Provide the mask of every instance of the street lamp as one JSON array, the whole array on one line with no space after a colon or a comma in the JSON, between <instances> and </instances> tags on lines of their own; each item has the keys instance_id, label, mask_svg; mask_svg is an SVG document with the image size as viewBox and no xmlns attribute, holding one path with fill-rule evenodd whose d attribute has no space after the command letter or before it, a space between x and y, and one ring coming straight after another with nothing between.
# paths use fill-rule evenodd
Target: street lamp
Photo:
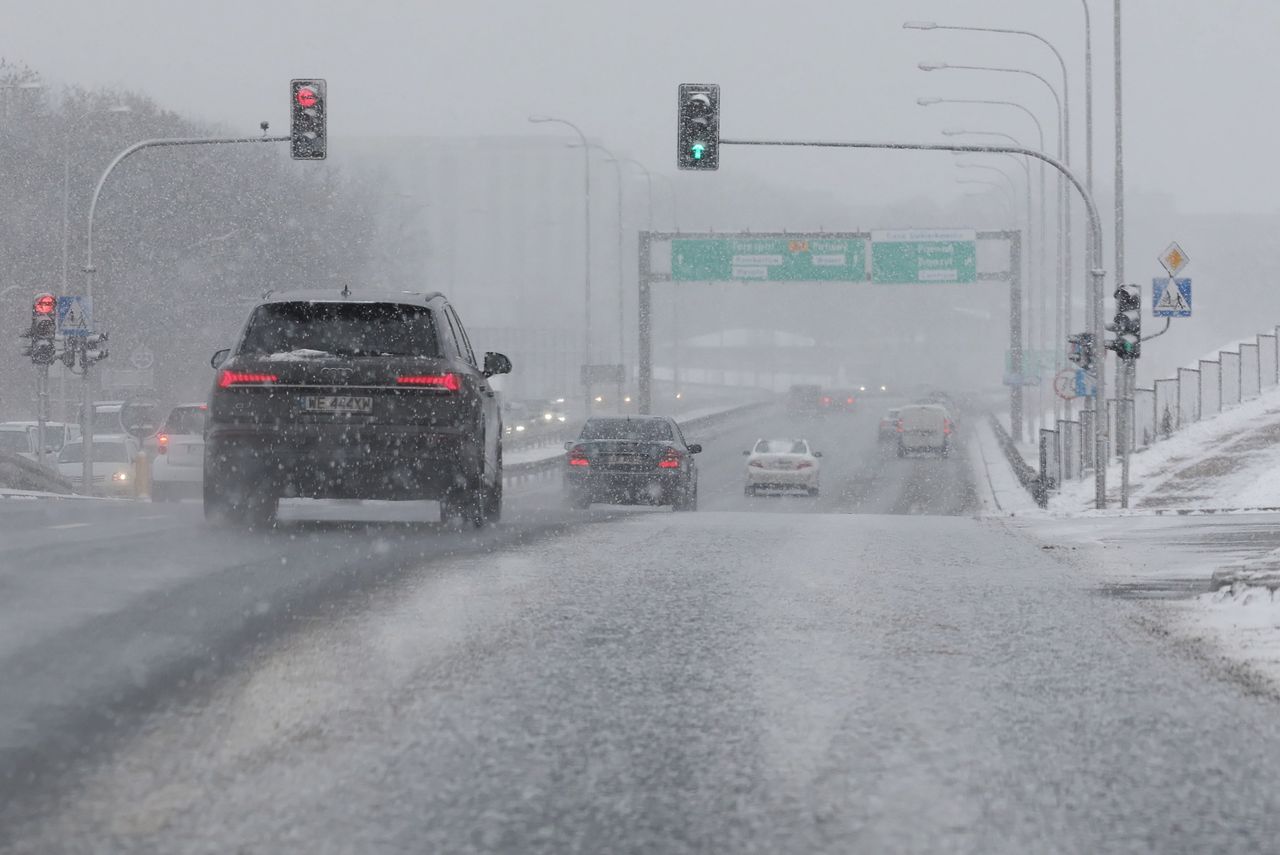
<instances>
[{"instance_id":1,"label":"street lamp","mask_svg":"<svg viewBox=\"0 0 1280 855\"><path fill-rule=\"evenodd\" d=\"M577 125L567 120L548 116L534 115L528 117L528 121L535 124L552 123L565 125L577 133L581 141L583 153L584 187L584 323L583 366L591 364L592 321L591 308L591 215L590 192L590 155L586 136ZM591 389L590 378L584 375L584 388L587 412L591 412Z\"/></svg>"},{"instance_id":2,"label":"street lamp","mask_svg":"<svg viewBox=\"0 0 1280 855\"><path fill-rule=\"evenodd\" d=\"M1059 158L1069 169L1071 161L1071 147L1069 89L1069 73L1061 52L1047 39L1033 31L1005 28L942 25L931 21L907 21L902 28L926 31L943 30L1017 36L1034 39L1050 49L1057 60L1062 74L1061 129L1063 149ZM1060 203L1065 205L1066 220L1062 238L1065 243L1064 258L1064 276L1066 283L1061 299L1060 316L1062 323L1061 336L1065 338L1070 308L1071 254L1071 197L1065 193L1060 179L1059 186L1061 197ZM1086 300L1086 326L1092 330L1091 302Z\"/></svg>"},{"instance_id":3,"label":"street lamp","mask_svg":"<svg viewBox=\"0 0 1280 855\"><path fill-rule=\"evenodd\" d=\"M62 294L68 294L69 248L69 195L70 173L70 141L74 131L83 123L93 116L98 115L97 111L90 110L71 123L64 137L63 163L64 167L62 194L62 243L61 272ZM131 113L131 106L121 103L108 108L102 113L109 114Z\"/></svg>"}]
</instances>

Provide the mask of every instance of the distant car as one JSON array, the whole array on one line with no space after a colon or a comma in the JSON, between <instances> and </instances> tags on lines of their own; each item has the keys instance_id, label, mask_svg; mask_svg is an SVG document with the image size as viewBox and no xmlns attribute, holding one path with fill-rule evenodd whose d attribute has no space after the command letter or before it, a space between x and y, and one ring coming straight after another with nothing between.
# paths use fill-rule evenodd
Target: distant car
<instances>
[{"instance_id":1,"label":"distant car","mask_svg":"<svg viewBox=\"0 0 1280 855\"><path fill-rule=\"evenodd\" d=\"M951 449L951 437L954 430L954 425L946 408L935 404L922 405L914 404L900 408L898 439L898 457L904 457L910 454L922 452L932 453L944 457L949 456Z\"/></svg>"},{"instance_id":2,"label":"distant car","mask_svg":"<svg viewBox=\"0 0 1280 855\"><path fill-rule=\"evenodd\" d=\"M812 497L820 494L820 464L821 452L813 451L806 439L759 439L751 450L742 452L747 458L745 494L754 496L761 490L802 490Z\"/></svg>"},{"instance_id":3,"label":"distant car","mask_svg":"<svg viewBox=\"0 0 1280 855\"><path fill-rule=\"evenodd\" d=\"M659 416L632 416L628 417L594 417L586 421L577 440L566 443L564 482L565 494L571 506L582 510L592 503L671 505L675 511L694 511L697 506L697 470L694 458L702 449L700 445L687 443L677 423L671 418Z\"/></svg>"},{"instance_id":4,"label":"distant car","mask_svg":"<svg viewBox=\"0 0 1280 855\"><path fill-rule=\"evenodd\" d=\"M824 413L836 413L851 412L855 410L860 393L854 390L840 389L823 390L819 397L819 410Z\"/></svg>"},{"instance_id":5,"label":"distant car","mask_svg":"<svg viewBox=\"0 0 1280 855\"><path fill-rule=\"evenodd\" d=\"M155 435L156 452L151 471L151 499L156 502L174 501L183 497L198 497L202 494L204 446L204 430L208 405L201 403L179 405L173 408Z\"/></svg>"},{"instance_id":6,"label":"distant car","mask_svg":"<svg viewBox=\"0 0 1280 855\"><path fill-rule=\"evenodd\" d=\"M527 432L535 422L528 406L521 402L515 401L505 401L502 406L504 431L508 437L518 436Z\"/></svg>"},{"instance_id":7,"label":"distant car","mask_svg":"<svg viewBox=\"0 0 1280 855\"><path fill-rule=\"evenodd\" d=\"M893 408L886 411L879 421L878 430L878 438L880 442L885 443L897 440L899 426L900 412L899 408Z\"/></svg>"},{"instance_id":8,"label":"distant car","mask_svg":"<svg viewBox=\"0 0 1280 855\"><path fill-rule=\"evenodd\" d=\"M270 296L253 308L234 349L213 354L217 373L208 402L203 481L205 517L249 528L273 523L280 497L439 501L444 519L478 527L498 519L503 498L501 409L489 378L512 371L511 361L501 353L475 354L457 313L443 295L344 287L342 291L311 291Z\"/></svg>"},{"instance_id":9,"label":"distant car","mask_svg":"<svg viewBox=\"0 0 1280 855\"><path fill-rule=\"evenodd\" d=\"M140 450L139 441L127 434L93 435L92 495L135 496L135 460ZM63 447L58 457L58 471L70 481L77 492L83 492L83 438L78 438Z\"/></svg>"},{"instance_id":10,"label":"distant car","mask_svg":"<svg viewBox=\"0 0 1280 855\"><path fill-rule=\"evenodd\" d=\"M567 420L567 405L564 398L557 398L544 403L540 414L540 418L543 423L548 425L559 424L564 424Z\"/></svg>"}]
</instances>

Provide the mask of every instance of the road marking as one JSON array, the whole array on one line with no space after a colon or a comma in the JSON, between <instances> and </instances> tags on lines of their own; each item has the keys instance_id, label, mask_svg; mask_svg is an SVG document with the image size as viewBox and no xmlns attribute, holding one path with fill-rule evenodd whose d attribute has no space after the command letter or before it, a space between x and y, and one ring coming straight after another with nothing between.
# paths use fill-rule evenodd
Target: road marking
<instances>
[{"instance_id":1,"label":"road marking","mask_svg":"<svg viewBox=\"0 0 1280 855\"><path fill-rule=\"evenodd\" d=\"M91 523L83 522L77 522L75 523L71 523L47 526L47 528L53 530L77 528L91 525Z\"/></svg>"},{"instance_id":2,"label":"road marking","mask_svg":"<svg viewBox=\"0 0 1280 855\"><path fill-rule=\"evenodd\" d=\"M165 520L170 518L166 515L148 515L137 518L141 521Z\"/></svg>"}]
</instances>

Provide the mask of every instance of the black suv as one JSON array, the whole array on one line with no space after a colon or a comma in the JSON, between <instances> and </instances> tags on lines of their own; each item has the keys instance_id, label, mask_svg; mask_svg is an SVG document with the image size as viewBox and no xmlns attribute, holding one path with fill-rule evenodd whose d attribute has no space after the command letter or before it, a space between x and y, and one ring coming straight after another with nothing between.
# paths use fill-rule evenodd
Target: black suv
<instances>
[{"instance_id":1,"label":"black suv","mask_svg":"<svg viewBox=\"0 0 1280 855\"><path fill-rule=\"evenodd\" d=\"M691 511L697 508L697 471L693 456L702 451L700 444L687 444L678 425L672 418L658 416L593 417L586 421L577 440L566 443L565 494L572 508L586 508L593 502L624 504L671 504L676 511Z\"/></svg>"},{"instance_id":2,"label":"black suv","mask_svg":"<svg viewBox=\"0 0 1280 855\"><path fill-rule=\"evenodd\" d=\"M445 516L477 526L500 516L502 492L502 429L499 402L487 378L512 370L508 357L487 352L479 365L457 314L442 295L369 291L356 294L344 288L341 294L308 292L269 298L255 307L234 349L218 351L210 361L218 373L208 403L203 489L205 518L251 526L271 524L281 497L372 499L437 499Z\"/></svg>"}]
</instances>

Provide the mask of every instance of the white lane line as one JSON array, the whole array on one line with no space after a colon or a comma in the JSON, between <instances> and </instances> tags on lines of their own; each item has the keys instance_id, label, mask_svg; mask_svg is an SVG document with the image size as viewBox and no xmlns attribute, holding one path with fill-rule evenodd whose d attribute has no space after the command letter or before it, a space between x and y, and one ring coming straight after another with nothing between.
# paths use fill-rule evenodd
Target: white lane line
<instances>
[{"instance_id":1,"label":"white lane line","mask_svg":"<svg viewBox=\"0 0 1280 855\"><path fill-rule=\"evenodd\" d=\"M77 522L71 523L47 526L49 530L69 529L89 526L92 523L82 522Z\"/></svg>"}]
</instances>

